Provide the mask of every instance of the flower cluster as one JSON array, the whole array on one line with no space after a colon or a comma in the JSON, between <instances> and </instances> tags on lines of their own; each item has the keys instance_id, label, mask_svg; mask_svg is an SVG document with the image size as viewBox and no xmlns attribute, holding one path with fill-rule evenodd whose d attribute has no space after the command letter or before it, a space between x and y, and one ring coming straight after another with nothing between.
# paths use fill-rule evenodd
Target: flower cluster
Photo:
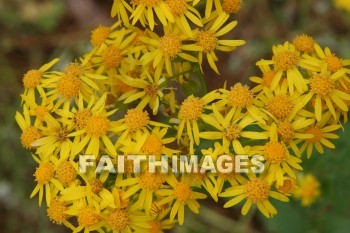
<instances>
[{"instance_id":1,"label":"flower cluster","mask_svg":"<svg viewBox=\"0 0 350 233\"><path fill-rule=\"evenodd\" d=\"M309 186L304 181L298 188L297 174L302 170L301 163L305 156L310 157L314 149L323 154L324 147L335 148L331 141L339 137L335 132L341 127L340 120L346 121L350 99L349 60L343 60L327 49L322 49L313 38L303 34L292 41L273 47L273 57L269 60L261 60L257 64L262 74L250 79L256 85L252 88L240 83L196 96L183 88L190 83L203 84L203 63L207 63L215 72L219 74L217 51L229 52L244 44L243 40L226 39L237 23L230 18L242 7L242 0L192 0L115 0L112 9L112 16L117 18L113 26L100 26L92 31L91 38L92 49L86 54L67 66L62 72L50 69L59 61L55 59L40 68L28 71L23 78L22 111L16 113L16 119L22 131L21 142L31 153L38 166L34 174L36 185L30 197L39 196L39 206L45 199L49 219L58 224L63 224L75 232L162 232L184 222L185 208L199 214L199 200L210 197L217 201L220 196L229 198L224 207L231 207L245 200L242 210L244 216L254 204L268 218L278 213L271 203L270 197L286 203L292 194L310 204L319 194L319 185L315 178L310 179L314 184L312 191L302 191ZM170 158L175 155L186 154L210 155L215 162L223 154L233 157L237 155L263 155L265 169L262 173L214 172L179 174L172 172L165 174L158 170L151 174L146 164L142 164L140 173L134 173L132 161L121 162L118 157L136 154L154 156L166 155ZM96 156L110 155L114 167L123 166L125 173L112 174L104 171L97 174L92 166L85 172L79 171L79 158L80 154Z\"/></svg>"}]
</instances>

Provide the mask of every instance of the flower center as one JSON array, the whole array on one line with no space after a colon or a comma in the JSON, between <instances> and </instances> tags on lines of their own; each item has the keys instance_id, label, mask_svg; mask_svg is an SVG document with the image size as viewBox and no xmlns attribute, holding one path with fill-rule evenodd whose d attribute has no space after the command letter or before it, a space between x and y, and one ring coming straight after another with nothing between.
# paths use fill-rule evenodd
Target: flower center
<instances>
[{"instance_id":1,"label":"flower center","mask_svg":"<svg viewBox=\"0 0 350 233\"><path fill-rule=\"evenodd\" d=\"M29 70L24 76L22 81L25 88L34 88L39 85L41 80L42 74L42 72L38 70Z\"/></svg>"},{"instance_id":2,"label":"flower center","mask_svg":"<svg viewBox=\"0 0 350 233\"><path fill-rule=\"evenodd\" d=\"M92 32L90 41L92 45L97 46L99 46L103 44L108 37L110 33L111 32L109 27L103 26L100 25L100 26L93 30Z\"/></svg>"},{"instance_id":3,"label":"flower center","mask_svg":"<svg viewBox=\"0 0 350 233\"><path fill-rule=\"evenodd\" d=\"M233 125L229 125L224 131L224 135L229 141L233 141L238 139L239 138L240 138L242 130L241 129L238 124L231 124Z\"/></svg>"},{"instance_id":4,"label":"flower center","mask_svg":"<svg viewBox=\"0 0 350 233\"><path fill-rule=\"evenodd\" d=\"M125 121L125 123L130 132L134 132L143 128L149 124L150 119L148 113L145 111L144 111L137 109L129 109L124 117Z\"/></svg>"},{"instance_id":5,"label":"flower center","mask_svg":"<svg viewBox=\"0 0 350 233\"><path fill-rule=\"evenodd\" d=\"M61 127L57 130L56 135L56 139L60 142L64 142L67 138L67 134L68 136L69 132L66 128L62 127Z\"/></svg>"},{"instance_id":6,"label":"flower center","mask_svg":"<svg viewBox=\"0 0 350 233\"><path fill-rule=\"evenodd\" d=\"M83 74L83 70L80 64L76 63L72 63L70 64L65 68L64 73L65 73L69 76L79 77L79 76Z\"/></svg>"},{"instance_id":7,"label":"flower center","mask_svg":"<svg viewBox=\"0 0 350 233\"><path fill-rule=\"evenodd\" d=\"M40 164L38 168L36 170L34 174L35 178L35 181L37 181L39 185L40 184L45 184L49 182L53 176L54 174L54 165L50 162L47 162Z\"/></svg>"},{"instance_id":8,"label":"flower center","mask_svg":"<svg viewBox=\"0 0 350 233\"><path fill-rule=\"evenodd\" d=\"M91 188L91 191L96 194L99 194L103 189L103 184L99 179L95 178L94 178L92 179L91 179L88 181Z\"/></svg>"},{"instance_id":9,"label":"flower center","mask_svg":"<svg viewBox=\"0 0 350 233\"><path fill-rule=\"evenodd\" d=\"M35 113L37 117L38 120L42 122L43 120L44 122L44 118L48 111L47 111L46 107L42 106L37 106L35 109Z\"/></svg>"},{"instance_id":10,"label":"flower center","mask_svg":"<svg viewBox=\"0 0 350 233\"><path fill-rule=\"evenodd\" d=\"M281 136L283 142L289 142L292 138L293 140L294 134L295 136L294 130L291 123L285 122L281 122L278 127L277 131L280 136Z\"/></svg>"},{"instance_id":11,"label":"flower center","mask_svg":"<svg viewBox=\"0 0 350 233\"><path fill-rule=\"evenodd\" d=\"M198 120L200 117L204 108L202 100L201 100L197 97L189 96L188 98L184 100L180 108L179 113L179 117L184 119L187 120Z\"/></svg>"},{"instance_id":12,"label":"flower center","mask_svg":"<svg viewBox=\"0 0 350 233\"><path fill-rule=\"evenodd\" d=\"M215 33L213 33L209 31L200 31L197 36L196 40L198 45L203 48L203 52L208 53L214 50L216 47L218 43L218 40L214 34Z\"/></svg>"},{"instance_id":13,"label":"flower center","mask_svg":"<svg viewBox=\"0 0 350 233\"><path fill-rule=\"evenodd\" d=\"M229 14L233 13L237 13L241 8L243 5L243 1L241 0L223 0L222 4L222 8L225 12Z\"/></svg>"},{"instance_id":14,"label":"flower center","mask_svg":"<svg viewBox=\"0 0 350 233\"><path fill-rule=\"evenodd\" d=\"M87 120L86 125L86 133L93 136L97 137L101 137L107 133L110 129L110 122L106 117L102 116L92 116Z\"/></svg>"},{"instance_id":15,"label":"flower center","mask_svg":"<svg viewBox=\"0 0 350 233\"><path fill-rule=\"evenodd\" d=\"M63 162L59 165L58 166L55 172L55 176L59 182L63 184L63 185L67 185L73 181L76 177L77 173L70 161L66 161L64 162Z\"/></svg>"},{"instance_id":16,"label":"flower center","mask_svg":"<svg viewBox=\"0 0 350 233\"><path fill-rule=\"evenodd\" d=\"M118 48L113 47L109 47L107 48L106 48L102 55L102 61L105 66L109 68L115 68L119 66L122 60L123 56L121 52Z\"/></svg>"},{"instance_id":17,"label":"flower center","mask_svg":"<svg viewBox=\"0 0 350 233\"><path fill-rule=\"evenodd\" d=\"M231 91L229 92L227 96L228 100L228 104L232 106L233 107L237 107L244 108L252 104L253 100L253 94L252 92L247 85L243 85L240 83L238 83L233 86L235 87L231 87Z\"/></svg>"},{"instance_id":18,"label":"flower center","mask_svg":"<svg viewBox=\"0 0 350 233\"><path fill-rule=\"evenodd\" d=\"M174 189L174 195L177 200L181 202L185 202L190 199L192 195L192 191L190 187L187 183L181 181L181 182L178 183Z\"/></svg>"},{"instance_id":19,"label":"flower center","mask_svg":"<svg viewBox=\"0 0 350 233\"><path fill-rule=\"evenodd\" d=\"M306 131L307 134L311 134L315 137L311 138L308 138L307 141L313 143L319 141L322 137L322 131L318 126L315 126L308 128Z\"/></svg>"},{"instance_id":20,"label":"flower center","mask_svg":"<svg viewBox=\"0 0 350 233\"><path fill-rule=\"evenodd\" d=\"M81 80L76 76L72 76L65 74L64 74L59 81L58 80L57 87L58 93L64 97L69 99L75 97L77 97L80 91L81 87Z\"/></svg>"},{"instance_id":21,"label":"flower center","mask_svg":"<svg viewBox=\"0 0 350 233\"><path fill-rule=\"evenodd\" d=\"M166 2L170 8L174 16L182 15L182 14L186 13L187 9L187 0L166 0Z\"/></svg>"},{"instance_id":22,"label":"flower center","mask_svg":"<svg viewBox=\"0 0 350 233\"><path fill-rule=\"evenodd\" d=\"M146 94L152 97L158 96L157 95L158 89L158 85L156 84L151 84L147 86L146 86L144 90Z\"/></svg>"},{"instance_id":23,"label":"flower center","mask_svg":"<svg viewBox=\"0 0 350 233\"><path fill-rule=\"evenodd\" d=\"M264 181L259 178L256 178L246 184L245 187L245 193L248 199L250 199L252 202L257 203L265 200L268 199L269 187Z\"/></svg>"},{"instance_id":24,"label":"flower center","mask_svg":"<svg viewBox=\"0 0 350 233\"><path fill-rule=\"evenodd\" d=\"M269 101L267 105L267 107L268 111L274 115L276 117L280 119L283 119L289 115L292 110L293 106L293 105L290 101L287 96L283 95L279 95L281 96L276 96Z\"/></svg>"},{"instance_id":25,"label":"flower center","mask_svg":"<svg viewBox=\"0 0 350 233\"><path fill-rule=\"evenodd\" d=\"M269 71L263 74L263 76L262 85L266 87L270 87L271 84L276 74L276 72L274 71Z\"/></svg>"},{"instance_id":26,"label":"flower center","mask_svg":"<svg viewBox=\"0 0 350 233\"><path fill-rule=\"evenodd\" d=\"M181 46L182 44L180 40L177 36L168 34L169 35L164 35L160 40L160 50L165 54L163 55L167 58L175 58L177 54L181 51Z\"/></svg>"},{"instance_id":27,"label":"flower center","mask_svg":"<svg viewBox=\"0 0 350 233\"><path fill-rule=\"evenodd\" d=\"M61 224L66 220L67 220L68 215L64 213L67 209L66 203L61 201L60 201L58 197L55 198L50 201L50 205L47 210L48 216L52 222L59 224Z\"/></svg>"},{"instance_id":28,"label":"flower center","mask_svg":"<svg viewBox=\"0 0 350 233\"><path fill-rule=\"evenodd\" d=\"M325 62L327 65L328 70L334 73L338 71L342 68L343 64L342 66L342 59L339 58L333 54L329 55L327 55L325 59Z\"/></svg>"},{"instance_id":29,"label":"flower center","mask_svg":"<svg viewBox=\"0 0 350 233\"><path fill-rule=\"evenodd\" d=\"M148 155L161 155L163 146L162 140L157 136L152 134L148 136L143 146L142 147L142 153L144 153Z\"/></svg>"},{"instance_id":30,"label":"flower center","mask_svg":"<svg viewBox=\"0 0 350 233\"><path fill-rule=\"evenodd\" d=\"M296 49L297 50L301 52L310 53L314 52L314 50L315 40L311 37L307 35L300 35L295 38L292 43Z\"/></svg>"},{"instance_id":31,"label":"flower center","mask_svg":"<svg viewBox=\"0 0 350 233\"><path fill-rule=\"evenodd\" d=\"M32 146L31 147L31 142L32 143L37 140L41 138L41 136L42 136L40 132L36 127L30 126L25 129L21 135L21 141L23 146L27 149L36 148Z\"/></svg>"},{"instance_id":32,"label":"flower center","mask_svg":"<svg viewBox=\"0 0 350 233\"><path fill-rule=\"evenodd\" d=\"M78 222L80 226L87 227L91 227L95 225L100 222L101 219L96 210L93 206L84 206L80 211L78 217Z\"/></svg>"},{"instance_id":33,"label":"flower center","mask_svg":"<svg viewBox=\"0 0 350 233\"><path fill-rule=\"evenodd\" d=\"M291 179L286 179L284 180L282 185L278 187L278 191L283 194L290 194L294 191L295 187L295 182Z\"/></svg>"},{"instance_id":34,"label":"flower center","mask_svg":"<svg viewBox=\"0 0 350 233\"><path fill-rule=\"evenodd\" d=\"M144 189L150 191L157 191L162 185L165 182L165 178L163 174L159 173L150 173L147 171L143 173L138 177L140 186Z\"/></svg>"},{"instance_id":35,"label":"flower center","mask_svg":"<svg viewBox=\"0 0 350 233\"><path fill-rule=\"evenodd\" d=\"M115 210L111 212L107 218L107 222L110 224L112 229L117 232L121 231L125 229L130 225L131 221L128 210L126 209L115 209Z\"/></svg>"},{"instance_id":36,"label":"flower center","mask_svg":"<svg viewBox=\"0 0 350 233\"><path fill-rule=\"evenodd\" d=\"M299 58L294 52L288 51L283 51L279 53L275 55L274 55L273 59L275 62L275 70L281 70L285 71L295 67L297 64L299 60Z\"/></svg>"},{"instance_id":37,"label":"flower center","mask_svg":"<svg viewBox=\"0 0 350 233\"><path fill-rule=\"evenodd\" d=\"M310 81L311 91L323 97L329 96L335 89L334 81L329 78L328 76L320 74L314 74Z\"/></svg>"},{"instance_id":38,"label":"flower center","mask_svg":"<svg viewBox=\"0 0 350 233\"><path fill-rule=\"evenodd\" d=\"M264 147L264 155L266 159L267 160L274 164L283 162L287 157L288 155L287 150L284 145L278 142L271 142L273 141L266 143Z\"/></svg>"},{"instance_id":39,"label":"flower center","mask_svg":"<svg viewBox=\"0 0 350 233\"><path fill-rule=\"evenodd\" d=\"M80 130L85 128L88 120L91 116L91 114L90 110L86 109L84 109L77 111L75 114L73 121L77 130Z\"/></svg>"}]
</instances>

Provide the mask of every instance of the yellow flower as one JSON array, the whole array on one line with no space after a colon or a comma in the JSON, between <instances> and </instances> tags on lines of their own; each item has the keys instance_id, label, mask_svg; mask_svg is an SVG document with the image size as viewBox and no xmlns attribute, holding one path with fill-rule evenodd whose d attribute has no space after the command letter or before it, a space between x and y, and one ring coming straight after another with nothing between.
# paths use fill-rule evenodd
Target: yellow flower
<instances>
[{"instance_id":1,"label":"yellow flower","mask_svg":"<svg viewBox=\"0 0 350 233\"><path fill-rule=\"evenodd\" d=\"M316 43L316 41L311 37L307 35L303 34L295 37L292 43L296 50L303 53L312 53L315 51L314 47Z\"/></svg>"},{"instance_id":2,"label":"yellow flower","mask_svg":"<svg viewBox=\"0 0 350 233\"><path fill-rule=\"evenodd\" d=\"M305 206L310 206L319 197L321 193L320 188L320 183L316 178L316 177L311 174L305 174L307 175L300 176L298 180L297 181L299 187L295 190L294 195L295 199L301 200L302 205Z\"/></svg>"},{"instance_id":3,"label":"yellow flower","mask_svg":"<svg viewBox=\"0 0 350 233\"><path fill-rule=\"evenodd\" d=\"M17 123L22 131L22 133L20 138L23 146L27 149L32 149L37 147L31 144L42 137L41 129L40 131L39 127L38 122L34 122L37 124L32 125L30 116L28 108L25 106L23 106L23 116L20 112L16 112L15 118Z\"/></svg>"},{"instance_id":4,"label":"yellow flower","mask_svg":"<svg viewBox=\"0 0 350 233\"><path fill-rule=\"evenodd\" d=\"M194 40L195 38L197 44L200 48L198 56L199 63L202 70L203 55L204 57L205 55L210 66L215 72L219 74L218 68L215 63L218 59L215 53L216 50L228 52L228 51L232 51L237 47L246 43L242 40L224 40L219 38L228 33L237 25L237 21L234 21L227 24L226 23L229 18L229 14L223 13L217 16L212 18L206 25L204 29L195 31L194 36Z\"/></svg>"},{"instance_id":5,"label":"yellow flower","mask_svg":"<svg viewBox=\"0 0 350 233\"><path fill-rule=\"evenodd\" d=\"M90 40L91 44L96 48L104 47L111 43L112 43L113 39L114 39L118 36L119 32L115 29L118 28L120 25L120 21L118 21L111 26L110 27L102 25L99 26L93 30L92 29Z\"/></svg>"},{"instance_id":6,"label":"yellow flower","mask_svg":"<svg viewBox=\"0 0 350 233\"><path fill-rule=\"evenodd\" d=\"M177 134L178 141L179 140L185 128L190 139L191 145L194 141L198 146L199 142L199 129L197 121L200 119L204 120L207 116L203 111L208 108L208 104L217 99L220 95L218 92L214 91L207 94L203 98L195 97L192 95L186 98L181 105L179 112L178 117L180 121L179 128Z\"/></svg>"},{"instance_id":7,"label":"yellow flower","mask_svg":"<svg viewBox=\"0 0 350 233\"><path fill-rule=\"evenodd\" d=\"M166 182L171 186L170 189L161 189L156 193L164 198L159 200L158 205L162 205L170 203L171 207L170 216L170 220L173 220L177 214L177 217L180 225L182 225L184 221L185 206L187 205L191 211L197 214L199 213L199 208L200 206L196 199L205 199L207 196L201 193L193 191L189 183L190 181L183 175L180 181L172 174L171 174L166 177Z\"/></svg>"},{"instance_id":8,"label":"yellow flower","mask_svg":"<svg viewBox=\"0 0 350 233\"><path fill-rule=\"evenodd\" d=\"M241 210L242 215L246 215L250 209L252 204L256 204L261 213L265 215L268 218L272 217L277 214L277 210L274 207L269 200L269 196L280 201L288 202L288 198L284 195L276 191L272 191L270 186L264 178L251 176L244 184L227 189L227 190L218 196L225 197L234 197L224 205L224 209L225 208L231 207L239 203L246 198L246 201Z\"/></svg>"},{"instance_id":9,"label":"yellow flower","mask_svg":"<svg viewBox=\"0 0 350 233\"><path fill-rule=\"evenodd\" d=\"M158 206L157 202L152 203L153 210L154 209L156 208L160 210L155 213L154 213L157 217L149 222L151 226L151 227L149 230L150 233L165 233L164 229L165 230L169 230L173 228L176 222L175 220L171 220L167 217L171 210L171 207L164 207L165 205L158 207L157 204Z\"/></svg>"},{"instance_id":10,"label":"yellow flower","mask_svg":"<svg viewBox=\"0 0 350 233\"><path fill-rule=\"evenodd\" d=\"M283 184L279 185L275 184L275 186L278 191L279 192L287 196L291 196L297 188L296 181L295 179L292 179L288 177L284 177Z\"/></svg>"},{"instance_id":11,"label":"yellow flower","mask_svg":"<svg viewBox=\"0 0 350 233\"><path fill-rule=\"evenodd\" d=\"M293 94L295 88L300 94L308 90L307 82L299 71L298 67L300 64L300 52L296 50L294 46L288 42L283 45L273 46L273 56L272 60L262 60L256 63L259 66L273 65L274 69L276 72L270 87L272 91L277 87L281 80L286 78L288 83L288 87L290 94Z\"/></svg>"},{"instance_id":12,"label":"yellow flower","mask_svg":"<svg viewBox=\"0 0 350 233\"><path fill-rule=\"evenodd\" d=\"M73 231L74 230L74 226L68 221L68 218L71 217L64 212L67 210L68 203L59 200L59 197L56 197L52 199L47 209L47 213L50 220L55 223L60 225L62 224L69 228Z\"/></svg>"},{"instance_id":13,"label":"yellow flower","mask_svg":"<svg viewBox=\"0 0 350 233\"><path fill-rule=\"evenodd\" d=\"M315 147L318 152L322 154L324 153L323 145L324 146L333 149L335 148L335 146L331 141L330 143L329 139L336 139L340 137L336 134L331 132L339 130L342 126L338 124L329 124L330 115L331 114L327 113L322 116L321 121L319 121L315 123L304 129L305 133L313 135L313 137L311 138L301 140L301 139L298 141L304 141L304 142L300 149L302 153L306 150L306 152L308 159L312 154L313 148Z\"/></svg>"}]
</instances>

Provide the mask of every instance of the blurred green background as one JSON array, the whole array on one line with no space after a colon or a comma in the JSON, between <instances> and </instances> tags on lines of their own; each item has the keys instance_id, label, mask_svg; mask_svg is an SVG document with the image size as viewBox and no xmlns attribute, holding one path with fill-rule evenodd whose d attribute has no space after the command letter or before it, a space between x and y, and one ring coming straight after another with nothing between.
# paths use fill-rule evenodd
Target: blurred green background
<instances>
[{"instance_id":1,"label":"blurred green background","mask_svg":"<svg viewBox=\"0 0 350 233\"><path fill-rule=\"evenodd\" d=\"M110 24L109 11L113 0L0 0L0 179L0 233L34 233L69 232L62 227L50 223L46 215L46 209L37 207L37 198L28 199L34 186L33 175L35 165L28 151L24 150L19 142L20 132L14 119L15 111L19 110L23 74L30 69L39 67L53 57L60 57L62 67L89 49L90 30L101 24ZM271 45L293 39L298 34L305 33L311 35L323 46L328 46L338 55L344 58L350 58L350 12L335 8L331 0L245 0L243 9L235 16L239 23L231 36L246 40L247 44L231 54L219 54L221 77L217 77L210 69L206 69L206 82L212 89L223 86L225 80L232 84L238 81L248 82L248 76L260 74L254 64L258 59L271 57ZM204 233L208 232L221 233L227 232L240 233L267 232L286 233L316 233L320 232L345 233L350 232L350 147L348 142L350 137L350 128L348 123L336 144L336 151L327 150L324 155L314 154L311 159L305 162L305 171L311 171L322 182L322 196L311 207L305 208L298 202L292 201L288 204L276 204L279 214L270 221L252 211L249 216L241 217L238 209L225 209L213 202L203 203L199 217L187 212L184 227L174 229L174 232Z\"/></svg>"}]
</instances>

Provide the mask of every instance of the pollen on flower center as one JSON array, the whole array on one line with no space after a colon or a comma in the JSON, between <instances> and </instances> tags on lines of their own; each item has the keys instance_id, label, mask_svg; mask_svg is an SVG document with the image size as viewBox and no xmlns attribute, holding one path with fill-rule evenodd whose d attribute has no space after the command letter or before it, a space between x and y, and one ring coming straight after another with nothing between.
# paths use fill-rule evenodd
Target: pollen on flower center
<instances>
[{"instance_id":1,"label":"pollen on flower center","mask_svg":"<svg viewBox=\"0 0 350 233\"><path fill-rule=\"evenodd\" d=\"M41 138L41 136L42 136L40 132L36 127L30 126L25 129L21 135L21 141L23 146L27 149L36 148L30 145L37 140Z\"/></svg>"},{"instance_id":2,"label":"pollen on flower center","mask_svg":"<svg viewBox=\"0 0 350 233\"><path fill-rule=\"evenodd\" d=\"M142 173L138 178L140 186L144 189L150 191L155 191L159 189L165 181L165 178L163 174L159 173L149 173L147 170L146 172Z\"/></svg>"},{"instance_id":3,"label":"pollen on flower center","mask_svg":"<svg viewBox=\"0 0 350 233\"><path fill-rule=\"evenodd\" d=\"M187 183L181 181L175 186L174 191L174 195L177 200L181 202L185 202L190 199L192 195L192 191L190 187Z\"/></svg>"},{"instance_id":4,"label":"pollen on flower center","mask_svg":"<svg viewBox=\"0 0 350 233\"><path fill-rule=\"evenodd\" d=\"M275 62L275 70L281 70L285 71L290 69L296 66L299 60L299 58L294 52L288 51L283 51L279 53L275 55L274 55L273 59Z\"/></svg>"},{"instance_id":5,"label":"pollen on flower center","mask_svg":"<svg viewBox=\"0 0 350 233\"><path fill-rule=\"evenodd\" d=\"M114 209L109 215L106 220L109 224L111 227L111 229L117 232L122 231L128 227L130 225L131 221L128 210L126 209Z\"/></svg>"},{"instance_id":6,"label":"pollen on flower center","mask_svg":"<svg viewBox=\"0 0 350 233\"><path fill-rule=\"evenodd\" d=\"M195 120L199 119L201 115L204 108L204 106L202 100L197 97L196 97L191 96L186 99L183 102L180 108L179 113L179 117L180 117L187 120Z\"/></svg>"},{"instance_id":7,"label":"pollen on flower center","mask_svg":"<svg viewBox=\"0 0 350 233\"><path fill-rule=\"evenodd\" d=\"M269 71L263 74L262 85L266 87L270 87L271 84L276 74L276 72L272 70L273 71Z\"/></svg>"},{"instance_id":8,"label":"pollen on flower center","mask_svg":"<svg viewBox=\"0 0 350 233\"><path fill-rule=\"evenodd\" d=\"M301 52L310 53L312 53L314 50L315 40L311 37L307 35L299 35L294 39L292 43L296 49L297 50Z\"/></svg>"},{"instance_id":9,"label":"pollen on flower center","mask_svg":"<svg viewBox=\"0 0 350 233\"><path fill-rule=\"evenodd\" d=\"M123 56L121 52L118 48L113 47L109 47L107 48L106 48L102 55L102 61L105 66L109 68L115 68L119 66L123 58Z\"/></svg>"},{"instance_id":10,"label":"pollen on flower center","mask_svg":"<svg viewBox=\"0 0 350 233\"><path fill-rule=\"evenodd\" d=\"M40 184L45 184L49 182L53 176L54 174L54 165L50 162L47 162L40 164L38 168L36 170L34 174L35 178L35 181L37 181L39 185Z\"/></svg>"},{"instance_id":11,"label":"pollen on flower center","mask_svg":"<svg viewBox=\"0 0 350 233\"><path fill-rule=\"evenodd\" d=\"M223 0L222 4L222 8L225 12L229 14L236 13L240 10L243 5L243 1L241 0Z\"/></svg>"},{"instance_id":12,"label":"pollen on flower center","mask_svg":"<svg viewBox=\"0 0 350 233\"><path fill-rule=\"evenodd\" d=\"M125 116L124 115L125 123L127 126L130 132L134 132L137 130L141 129L146 126L148 125L149 121L150 120L147 112L137 109L129 109Z\"/></svg>"},{"instance_id":13,"label":"pollen on flower center","mask_svg":"<svg viewBox=\"0 0 350 233\"><path fill-rule=\"evenodd\" d=\"M69 132L66 128L62 127L61 127L57 130L56 135L56 137L59 142L62 142L66 140L69 133Z\"/></svg>"},{"instance_id":14,"label":"pollen on flower center","mask_svg":"<svg viewBox=\"0 0 350 233\"><path fill-rule=\"evenodd\" d=\"M162 140L157 136L152 134L148 136L141 150L143 154L144 153L148 155L161 155L163 146Z\"/></svg>"},{"instance_id":15,"label":"pollen on flower center","mask_svg":"<svg viewBox=\"0 0 350 233\"><path fill-rule=\"evenodd\" d=\"M218 39L216 38L215 34L209 31L200 31L197 36L196 40L198 45L203 48L203 52L207 53L213 51L216 47L218 43Z\"/></svg>"},{"instance_id":16,"label":"pollen on flower center","mask_svg":"<svg viewBox=\"0 0 350 233\"><path fill-rule=\"evenodd\" d=\"M270 100L267 104L267 108L270 113L271 113L276 117L280 119L284 119L285 118L291 113L293 106L293 105L286 95L280 95L278 96L276 96Z\"/></svg>"},{"instance_id":17,"label":"pollen on flower center","mask_svg":"<svg viewBox=\"0 0 350 233\"><path fill-rule=\"evenodd\" d=\"M174 35L168 34L169 35L164 35L160 40L160 49L164 54L165 57L171 58L175 58L177 54L181 51L181 45L182 45L181 41L178 37Z\"/></svg>"},{"instance_id":18,"label":"pollen on flower center","mask_svg":"<svg viewBox=\"0 0 350 233\"><path fill-rule=\"evenodd\" d=\"M70 76L78 77L83 74L83 70L80 64L76 63L72 63L70 64L65 68L64 73L65 73Z\"/></svg>"},{"instance_id":19,"label":"pollen on flower center","mask_svg":"<svg viewBox=\"0 0 350 233\"><path fill-rule=\"evenodd\" d=\"M86 109L84 109L77 111L75 114L73 121L77 130L80 130L85 128L88 120L91 116L91 114L90 110Z\"/></svg>"},{"instance_id":20,"label":"pollen on flower center","mask_svg":"<svg viewBox=\"0 0 350 233\"><path fill-rule=\"evenodd\" d=\"M229 141L233 141L238 139L239 138L240 138L242 131L239 125L236 124L232 124L228 126L224 131L224 135Z\"/></svg>"},{"instance_id":21,"label":"pollen on flower center","mask_svg":"<svg viewBox=\"0 0 350 233\"><path fill-rule=\"evenodd\" d=\"M286 158L287 160L288 154L287 150L285 147L282 143L270 141L271 142L266 143L264 147L264 156L266 159L267 160L274 164L283 162Z\"/></svg>"},{"instance_id":22,"label":"pollen on flower center","mask_svg":"<svg viewBox=\"0 0 350 233\"><path fill-rule=\"evenodd\" d=\"M307 134L311 134L315 137L311 138L308 138L307 141L309 142L313 142L311 143L319 141L322 137L322 131L318 126L314 126L309 128L306 131Z\"/></svg>"},{"instance_id":23,"label":"pollen on flower center","mask_svg":"<svg viewBox=\"0 0 350 233\"><path fill-rule=\"evenodd\" d=\"M70 161L65 161L58 165L55 172L55 176L59 182L63 184L63 185L67 185L74 180L75 180L77 173Z\"/></svg>"},{"instance_id":24,"label":"pollen on flower center","mask_svg":"<svg viewBox=\"0 0 350 233\"><path fill-rule=\"evenodd\" d=\"M81 87L81 80L76 76L72 76L65 74L64 74L58 82L56 88L57 86L58 93L64 97L69 99L75 97L77 97L80 91Z\"/></svg>"},{"instance_id":25,"label":"pollen on flower center","mask_svg":"<svg viewBox=\"0 0 350 233\"><path fill-rule=\"evenodd\" d=\"M92 179L91 179L88 181L91 188L91 191L96 194L99 194L103 189L103 184L99 179L95 178L94 178Z\"/></svg>"},{"instance_id":26,"label":"pollen on flower center","mask_svg":"<svg viewBox=\"0 0 350 233\"><path fill-rule=\"evenodd\" d=\"M248 199L250 199L252 202L257 203L263 201L267 199L269 195L269 187L266 182L265 182L259 178L256 178L246 184L245 187L245 193Z\"/></svg>"},{"instance_id":27,"label":"pollen on flower center","mask_svg":"<svg viewBox=\"0 0 350 233\"><path fill-rule=\"evenodd\" d=\"M47 210L48 216L52 222L56 223L57 224L62 224L68 217L68 215L64 213L67 209L67 206L65 202L60 201L58 197L54 197L56 198L52 199L50 205Z\"/></svg>"},{"instance_id":28,"label":"pollen on flower center","mask_svg":"<svg viewBox=\"0 0 350 233\"><path fill-rule=\"evenodd\" d=\"M244 108L252 104L254 98L252 92L247 85L243 85L240 83L236 83L233 88L231 86L231 91L229 92L227 96L228 100L228 104L233 107L237 107Z\"/></svg>"},{"instance_id":29,"label":"pollen on flower center","mask_svg":"<svg viewBox=\"0 0 350 233\"><path fill-rule=\"evenodd\" d=\"M278 126L278 127L277 131L280 136L281 137L283 142L288 142L293 138L295 134L292 124L288 122L281 122Z\"/></svg>"},{"instance_id":30,"label":"pollen on flower center","mask_svg":"<svg viewBox=\"0 0 350 233\"><path fill-rule=\"evenodd\" d=\"M78 220L79 225L85 227L91 227L98 223L101 219L96 210L93 206L85 206L79 211Z\"/></svg>"},{"instance_id":31,"label":"pollen on flower center","mask_svg":"<svg viewBox=\"0 0 350 233\"><path fill-rule=\"evenodd\" d=\"M277 188L279 192L286 195L287 193L287 195L292 193L295 189L295 182L291 179L286 179L284 180L282 185L278 187Z\"/></svg>"},{"instance_id":32,"label":"pollen on flower center","mask_svg":"<svg viewBox=\"0 0 350 233\"><path fill-rule=\"evenodd\" d=\"M170 9L174 15L175 16L183 14L187 11L187 0L166 0L166 2L170 8Z\"/></svg>"},{"instance_id":33,"label":"pollen on flower center","mask_svg":"<svg viewBox=\"0 0 350 233\"><path fill-rule=\"evenodd\" d=\"M323 97L329 96L335 89L334 81L327 76L326 75L318 74L314 74L310 81L311 91Z\"/></svg>"},{"instance_id":34,"label":"pollen on flower center","mask_svg":"<svg viewBox=\"0 0 350 233\"><path fill-rule=\"evenodd\" d=\"M108 37L110 33L111 32L109 27L103 26L100 25L100 26L93 30L91 35L91 39L90 41L92 45L97 46L102 45Z\"/></svg>"},{"instance_id":35,"label":"pollen on flower center","mask_svg":"<svg viewBox=\"0 0 350 233\"><path fill-rule=\"evenodd\" d=\"M38 70L30 70L24 75L23 80L23 84L25 88L34 88L39 85L41 80L42 74L42 72Z\"/></svg>"},{"instance_id":36,"label":"pollen on flower center","mask_svg":"<svg viewBox=\"0 0 350 233\"><path fill-rule=\"evenodd\" d=\"M105 135L110 129L110 120L103 116L92 116L87 120L86 125L86 133L93 136L97 137L101 137Z\"/></svg>"},{"instance_id":37,"label":"pollen on flower center","mask_svg":"<svg viewBox=\"0 0 350 233\"><path fill-rule=\"evenodd\" d=\"M325 62L327 65L328 70L334 73L335 72L339 71L342 67L343 66L342 63L342 59L339 58L333 54L329 55L327 55L325 59Z\"/></svg>"},{"instance_id":38,"label":"pollen on flower center","mask_svg":"<svg viewBox=\"0 0 350 233\"><path fill-rule=\"evenodd\" d=\"M158 96L157 95L158 89L158 85L156 84L151 84L147 86L146 86L144 90L146 94L152 97Z\"/></svg>"}]
</instances>

